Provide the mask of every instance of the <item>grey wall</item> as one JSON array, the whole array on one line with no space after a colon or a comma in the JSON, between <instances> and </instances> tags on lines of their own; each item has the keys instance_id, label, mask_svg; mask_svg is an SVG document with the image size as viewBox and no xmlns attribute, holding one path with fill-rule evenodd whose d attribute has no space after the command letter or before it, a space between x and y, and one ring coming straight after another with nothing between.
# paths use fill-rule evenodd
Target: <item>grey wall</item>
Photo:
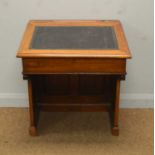
<instances>
[{"instance_id":1,"label":"grey wall","mask_svg":"<svg viewBox=\"0 0 155 155\"><path fill-rule=\"evenodd\" d=\"M0 106L25 106L27 99L27 92L26 81L22 81L21 70L21 61L15 57L23 33L27 22L31 19L103 19L119 19L123 24L127 39L131 50L133 55L133 59L128 61L127 69L128 73L127 77L125 82L122 82L121 91L121 107L152 107L153 105L152 100L153 102L153 0L0 0Z\"/></svg>"}]
</instances>

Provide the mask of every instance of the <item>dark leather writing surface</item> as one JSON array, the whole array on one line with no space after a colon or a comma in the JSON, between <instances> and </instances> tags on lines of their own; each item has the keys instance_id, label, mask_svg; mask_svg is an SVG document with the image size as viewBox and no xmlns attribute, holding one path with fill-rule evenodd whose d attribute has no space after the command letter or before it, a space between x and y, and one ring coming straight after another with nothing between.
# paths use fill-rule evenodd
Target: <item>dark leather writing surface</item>
<instances>
[{"instance_id":1,"label":"dark leather writing surface","mask_svg":"<svg viewBox=\"0 0 155 155\"><path fill-rule=\"evenodd\" d=\"M107 26L102 27L92 26L67 26L63 27L59 26L37 26L35 29L31 42L30 47L30 49L118 49L118 46L117 41L113 27Z\"/></svg>"}]
</instances>

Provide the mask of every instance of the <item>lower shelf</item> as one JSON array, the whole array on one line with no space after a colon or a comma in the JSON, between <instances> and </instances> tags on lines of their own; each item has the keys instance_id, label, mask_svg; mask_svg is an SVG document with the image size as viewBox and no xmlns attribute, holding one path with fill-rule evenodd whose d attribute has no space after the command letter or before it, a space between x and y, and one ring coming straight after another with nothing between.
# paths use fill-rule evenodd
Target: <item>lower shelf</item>
<instances>
[{"instance_id":1,"label":"lower shelf","mask_svg":"<svg viewBox=\"0 0 155 155\"><path fill-rule=\"evenodd\" d=\"M51 96L45 95L47 96L40 97L40 99L37 103L41 110L44 111L79 111L91 111L89 112L96 111L109 111L110 106L111 104L105 101L103 97L103 95L99 95L85 96L87 95L79 96L73 96L69 95L59 96Z\"/></svg>"},{"instance_id":2,"label":"lower shelf","mask_svg":"<svg viewBox=\"0 0 155 155\"><path fill-rule=\"evenodd\" d=\"M84 112L88 111L86 112L101 111L109 111L110 106L108 105L110 104L105 104L101 103L103 104L39 104L40 107L42 111L48 111L46 112L50 111L48 112L53 111L54 113L54 111L58 112L71 111L69 112L73 111L75 112L75 111L79 112L86 111Z\"/></svg>"}]
</instances>

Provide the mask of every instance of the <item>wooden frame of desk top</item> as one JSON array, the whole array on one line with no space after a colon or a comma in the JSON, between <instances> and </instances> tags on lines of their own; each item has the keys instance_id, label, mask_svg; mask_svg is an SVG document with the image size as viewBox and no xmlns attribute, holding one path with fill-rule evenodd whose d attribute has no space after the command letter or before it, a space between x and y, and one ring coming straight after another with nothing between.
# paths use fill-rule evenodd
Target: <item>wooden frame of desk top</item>
<instances>
[{"instance_id":1,"label":"wooden frame of desk top","mask_svg":"<svg viewBox=\"0 0 155 155\"><path fill-rule=\"evenodd\" d=\"M33 20L28 23L28 24L21 43L20 47L17 54L17 57L24 57L22 58L31 57L78 57L91 58L89 57L98 58L131 58L131 53L130 53L126 39L124 35L123 29L121 25L120 21L115 20L109 21L101 21L87 20L81 21L75 20L55 20L57 21L52 20L42 21ZM114 29L118 43L118 50L81 50L73 49L75 50L65 49L56 49L52 50L51 48L50 50L44 49L38 50L33 49L29 49L29 46L36 26L112 26Z\"/></svg>"}]
</instances>

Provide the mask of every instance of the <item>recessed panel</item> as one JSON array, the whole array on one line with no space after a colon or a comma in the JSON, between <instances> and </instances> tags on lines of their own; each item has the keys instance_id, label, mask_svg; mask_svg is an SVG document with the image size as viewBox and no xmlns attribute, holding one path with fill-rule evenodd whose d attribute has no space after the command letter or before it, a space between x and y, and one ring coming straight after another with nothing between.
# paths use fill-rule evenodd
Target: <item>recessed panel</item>
<instances>
[{"instance_id":1,"label":"recessed panel","mask_svg":"<svg viewBox=\"0 0 155 155\"><path fill-rule=\"evenodd\" d=\"M30 46L30 49L118 49L118 46L114 30L112 26L103 26L105 27L99 26L50 26L36 26L33 35Z\"/></svg>"}]
</instances>

